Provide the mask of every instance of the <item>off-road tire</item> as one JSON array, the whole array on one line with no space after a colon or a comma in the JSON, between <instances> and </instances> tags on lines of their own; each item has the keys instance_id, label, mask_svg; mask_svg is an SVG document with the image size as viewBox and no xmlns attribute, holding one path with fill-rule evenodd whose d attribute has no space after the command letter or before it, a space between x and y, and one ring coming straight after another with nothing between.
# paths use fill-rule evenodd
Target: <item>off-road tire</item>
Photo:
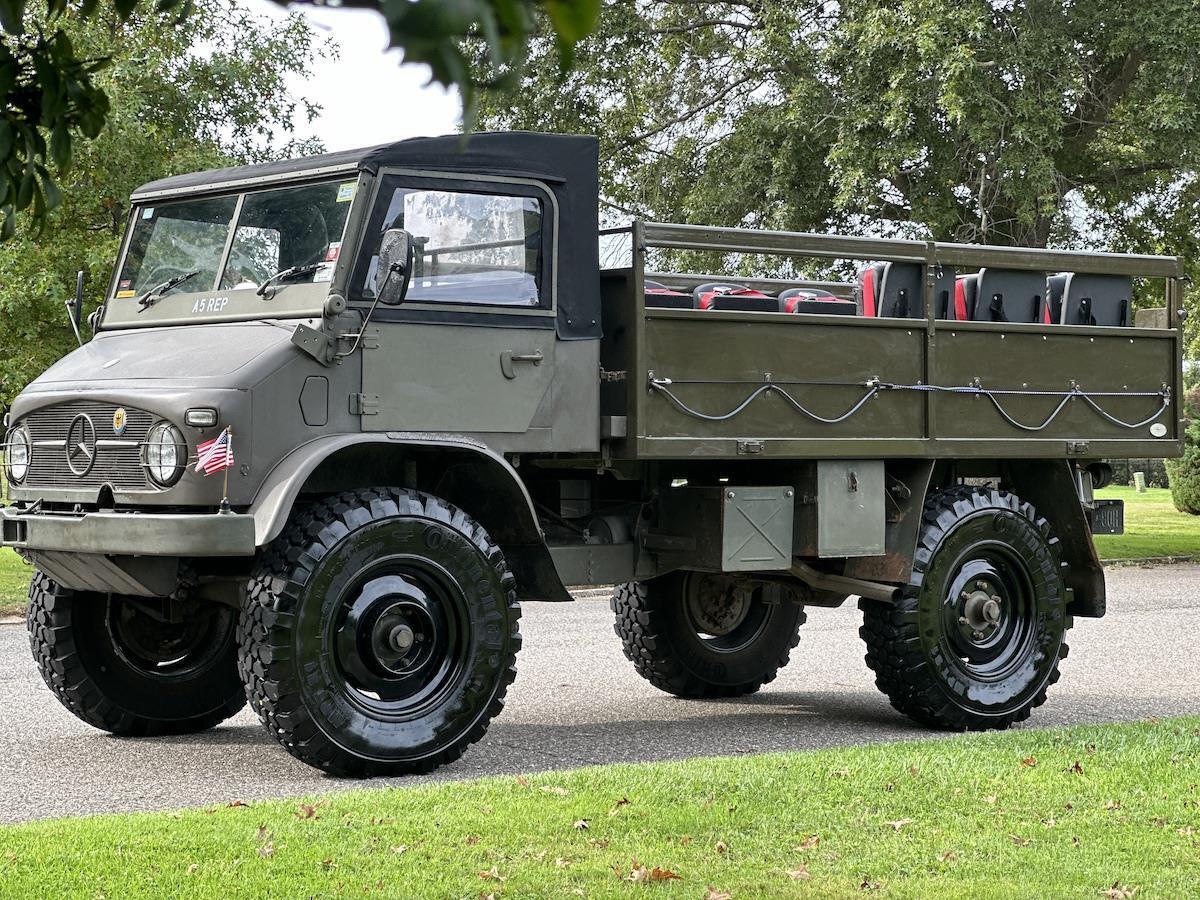
<instances>
[{"instance_id":1,"label":"off-road tire","mask_svg":"<svg viewBox=\"0 0 1200 900\"><path fill-rule=\"evenodd\" d=\"M708 698L731 697L753 693L774 679L779 669L788 663L791 650L799 644L799 629L806 617L802 607L786 599L769 606L768 616L750 642L733 652L718 652L698 634L684 610L684 584L689 574L680 572L643 582L630 582L617 587L609 603L616 616L614 630L622 642L624 653L643 678L662 691L684 698Z\"/></svg>"},{"instance_id":2,"label":"off-road tire","mask_svg":"<svg viewBox=\"0 0 1200 900\"><path fill-rule=\"evenodd\" d=\"M516 674L515 660L521 641L515 582L500 549L470 516L441 499L412 490L384 487L344 492L297 510L279 538L266 548L256 563L239 623L239 667L248 700L268 730L292 756L329 773L349 777L423 773L454 760L485 734L492 718L502 710L505 695ZM455 614L464 629L461 676L447 684L443 698L423 713L406 720L363 709L373 701L354 693L335 651L315 652L315 635L345 614L343 595L387 555L422 554L454 575L471 580L463 608Z\"/></svg>"},{"instance_id":3,"label":"off-road tire","mask_svg":"<svg viewBox=\"0 0 1200 900\"><path fill-rule=\"evenodd\" d=\"M89 725L117 735L132 736L187 734L204 731L235 715L245 704L245 696L237 673L234 622L224 609L207 609L202 612L227 617L228 625L221 624L214 639L220 644L205 651L211 658L194 671L175 675L151 675L130 663L129 657L121 653L106 623L110 597L64 589L40 571L35 573L30 586L27 624L32 654L47 686L67 709Z\"/></svg>"},{"instance_id":4,"label":"off-road tire","mask_svg":"<svg viewBox=\"0 0 1200 900\"><path fill-rule=\"evenodd\" d=\"M865 618L859 633L867 644L866 663L875 672L876 684L897 710L925 726L957 731L1003 729L1028 718L1047 698L1047 688L1059 679L1058 663L1069 651L1063 639L1073 620L1065 611L1066 595L1059 543L1046 520L1030 504L1003 490L963 486L943 490L930 496L926 502L910 581L893 604L863 599L859 602ZM956 634L953 607L978 585L989 586L991 581L972 581L971 566L977 571L988 552L1000 557L999 571L1010 573L1012 585L1024 583L1027 599L1015 588L1001 606L1007 619L982 626L996 631L979 639L960 615ZM985 660L992 653L1009 652L1012 660L997 656L998 662ZM990 664L1000 667L994 673L985 671ZM966 658L955 653L966 649Z\"/></svg>"}]
</instances>

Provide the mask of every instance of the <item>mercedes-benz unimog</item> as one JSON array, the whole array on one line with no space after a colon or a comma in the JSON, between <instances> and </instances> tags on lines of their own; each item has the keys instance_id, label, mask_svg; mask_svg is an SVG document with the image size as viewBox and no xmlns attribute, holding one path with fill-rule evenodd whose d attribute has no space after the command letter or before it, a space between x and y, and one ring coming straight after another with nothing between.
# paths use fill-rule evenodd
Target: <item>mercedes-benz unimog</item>
<instances>
[{"instance_id":1,"label":"mercedes-benz unimog","mask_svg":"<svg viewBox=\"0 0 1200 900\"><path fill-rule=\"evenodd\" d=\"M771 680L797 644L806 609L860 599L867 662L894 708L928 726L955 730L1003 728L1028 717L1057 679L1072 621L1105 613L1105 581L1091 535L1121 530L1121 506L1093 498L1111 459L1180 453L1182 267L1176 258L1062 252L635 222L603 237L598 231L598 143L591 137L501 133L410 140L374 149L172 177L140 187L93 337L37 378L12 404L5 441L10 503L0 518L3 540L34 566L27 623L34 656L51 691L84 722L123 736L201 732L249 705L290 754L334 774L421 772L454 759L485 733L516 673L521 602L571 600L566 585L614 585L615 630L639 674L680 698L745 695ZM599 239L629 241L629 259L602 271ZM688 258L716 260L707 272L646 271ZM859 275L819 282L801 276L818 265Z\"/></svg>"}]
</instances>

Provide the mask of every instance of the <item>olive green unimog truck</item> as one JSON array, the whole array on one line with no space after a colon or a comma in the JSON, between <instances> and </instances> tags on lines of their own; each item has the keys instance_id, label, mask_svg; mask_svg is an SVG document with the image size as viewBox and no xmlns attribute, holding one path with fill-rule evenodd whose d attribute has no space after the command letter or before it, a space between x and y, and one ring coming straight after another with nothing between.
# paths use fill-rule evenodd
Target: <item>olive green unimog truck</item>
<instances>
[{"instance_id":1,"label":"olive green unimog truck","mask_svg":"<svg viewBox=\"0 0 1200 900\"><path fill-rule=\"evenodd\" d=\"M11 405L5 442L10 504L1 511L2 539L34 566L27 627L44 681L74 715L122 736L201 732L250 705L289 753L328 772L357 775L424 771L456 758L485 732L515 676L521 602L571 600L565 585L614 585L615 630L639 674L680 698L747 695L771 680L797 646L807 607L860 602L867 662L893 707L926 726L959 730L1009 727L1047 699L1073 622L1105 614L1105 583L1091 535L1121 530L1121 506L1093 498L1115 458L1180 454L1182 267L1175 258L1062 252L635 222L605 235L598 232L597 141L589 137L502 133L411 140L368 150L173 177L140 187L94 336L35 380ZM844 281L732 277L731 271L847 271ZM721 260L706 273L648 272L685 259ZM620 268L601 269L601 239L629 250Z\"/></svg>"}]
</instances>

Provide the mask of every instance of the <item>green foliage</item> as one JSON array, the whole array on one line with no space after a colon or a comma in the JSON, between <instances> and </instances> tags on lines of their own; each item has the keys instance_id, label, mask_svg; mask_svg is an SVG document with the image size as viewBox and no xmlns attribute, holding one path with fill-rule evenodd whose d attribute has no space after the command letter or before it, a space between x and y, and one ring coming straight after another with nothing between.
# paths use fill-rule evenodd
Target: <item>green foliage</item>
<instances>
[{"instance_id":1,"label":"green foliage","mask_svg":"<svg viewBox=\"0 0 1200 900\"><path fill-rule=\"evenodd\" d=\"M1200 44L1200 8L1192 0L1064 2L1060 0L782 0L772 3L605 0L598 28L577 46L575 70L562 76L552 41L537 36L517 93L484 97L480 121L489 127L518 127L599 134L603 142L605 197L621 212L657 219L796 230L833 230L1033 246L1059 246L1178 254L1200 263L1200 81L1194 77L1194 48ZM473 63L484 72L488 62L480 52Z\"/></svg>"},{"instance_id":2,"label":"green foliage","mask_svg":"<svg viewBox=\"0 0 1200 900\"><path fill-rule=\"evenodd\" d=\"M71 33L89 22L114 33L152 21L187 32L206 23L188 24L190 16L207 5L189 0L156 0L152 5L135 0L87 1L47 0L33 8L24 0L0 0L0 134L0 241L14 235L17 213L30 209L33 222L40 225L62 197L49 166L64 174L70 168L76 135L95 140L109 118L111 99L101 74L112 61L106 52L77 45ZM539 12L551 23L558 66L564 70L571 64L574 45L595 26L601 0L356 0L327 4L317 0L297 0L314 4L374 9L387 20L392 46L402 49L406 61L430 65L432 80L461 90L468 122L473 121L477 90L513 86L524 63L527 44ZM473 78L463 47L468 40L485 49L492 75L485 79ZM284 57L296 56L302 48L289 48Z\"/></svg>"},{"instance_id":3,"label":"green foliage","mask_svg":"<svg viewBox=\"0 0 1200 900\"><path fill-rule=\"evenodd\" d=\"M1174 505L1179 511L1193 515L1200 515L1200 387L1193 386L1183 393L1183 415L1188 424L1184 432L1184 454L1178 459L1166 460L1166 469Z\"/></svg>"},{"instance_id":4,"label":"green foliage","mask_svg":"<svg viewBox=\"0 0 1200 900\"><path fill-rule=\"evenodd\" d=\"M271 25L237 8L231 0L200 0L184 25L158 14L135 14L124 24L65 14L56 23L82 58L110 60L94 74L94 89L111 98L106 124L91 141L75 143L71 167L61 179L62 204L40 224L31 209L15 217L16 236L0 245L0 322L0 400L7 403L24 385L74 346L63 303L73 295L76 270L87 272L86 309L94 309L105 292L128 213L127 197L137 185L170 174L269 158L315 147L273 143L272 134L315 115L315 108L290 96L285 80L289 74L305 72L309 60L327 49L299 15Z\"/></svg>"},{"instance_id":5,"label":"green foliage","mask_svg":"<svg viewBox=\"0 0 1200 900\"><path fill-rule=\"evenodd\" d=\"M458 87L463 97L466 120L472 120L478 89L512 88L525 60L526 48L539 12L543 13L551 28L558 67L563 71L571 64L574 45L594 28L600 8L600 0L418 0L353 0L339 5L372 8L381 13L388 24L391 46L402 49L405 62L424 63L430 67L432 80L448 87ZM463 45L472 40L484 51L490 72L485 78L473 77ZM318 0L299 0L323 6Z\"/></svg>"}]
</instances>

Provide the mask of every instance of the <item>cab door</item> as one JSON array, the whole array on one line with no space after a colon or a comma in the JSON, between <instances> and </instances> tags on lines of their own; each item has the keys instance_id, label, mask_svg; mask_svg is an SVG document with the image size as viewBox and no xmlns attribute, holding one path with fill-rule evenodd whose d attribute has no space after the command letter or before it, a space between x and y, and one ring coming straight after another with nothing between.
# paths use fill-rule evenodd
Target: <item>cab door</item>
<instances>
[{"instance_id":1,"label":"cab door","mask_svg":"<svg viewBox=\"0 0 1200 900\"><path fill-rule=\"evenodd\" d=\"M351 287L352 302L370 304L379 237L389 228L404 228L414 237L414 270L403 306L377 308L363 340L363 391L358 405L364 431L456 432L483 436L506 449L539 449L549 444L556 359L554 253L556 220L552 193L537 182L518 179L450 179L395 171L380 178L368 223L357 277Z\"/></svg>"}]
</instances>

